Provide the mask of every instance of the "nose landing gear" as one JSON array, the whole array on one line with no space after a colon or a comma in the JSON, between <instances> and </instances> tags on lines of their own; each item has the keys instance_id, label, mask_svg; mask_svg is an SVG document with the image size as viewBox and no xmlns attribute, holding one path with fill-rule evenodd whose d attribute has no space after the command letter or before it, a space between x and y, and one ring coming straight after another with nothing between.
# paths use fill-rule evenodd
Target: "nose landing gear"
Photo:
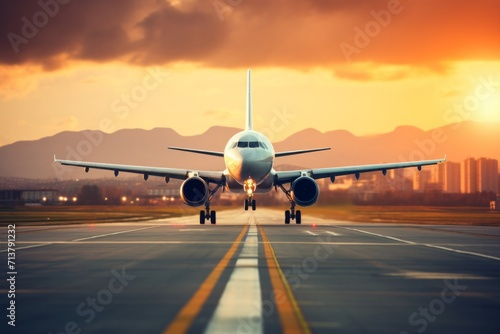
<instances>
[{"instance_id":1,"label":"nose landing gear","mask_svg":"<svg viewBox=\"0 0 500 334\"><path fill-rule=\"evenodd\" d=\"M249 178L248 180L244 181L244 183L243 188L248 197L244 202L244 209L247 211L250 206L254 212L256 209L256 202L254 198L253 200L253 195L256 189L257 185L253 179Z\"/></svg>"},{"instance_id":2,"label":"nose landing gear","mask_svg":"<svg viewBox=\"0 0 500 334\"><path fill-rule=\"evenodd\" d=\"M247 210L250 206L254 212L256 209L256 200L250 197L250 198L244 200L244 209Z\"/></svg>"}]
</instances>

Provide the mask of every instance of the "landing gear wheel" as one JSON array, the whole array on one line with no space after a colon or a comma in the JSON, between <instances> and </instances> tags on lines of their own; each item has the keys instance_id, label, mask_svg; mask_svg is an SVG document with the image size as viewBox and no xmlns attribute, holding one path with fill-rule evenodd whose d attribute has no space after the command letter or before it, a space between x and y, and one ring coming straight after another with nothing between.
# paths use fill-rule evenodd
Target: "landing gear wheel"
<instances>
[{"instance_id":1,"label":"landing gear wheel","mask_svg":"<svg viewBox=\"0 0 500 334\"><path fill-rule=\"evenodd\" d=\"M256 209L256 201L254 198L251 202L252 210L255 211Z\"/></svg>"},{"instance_id":2,"label":"landing gear wheel","mask_svg":"<svg viewBox=\"0 0 500 334\"><path fill-rule=\"evenodd\" d=\"M205 211L201 210L200 213L200 224L205 224Z\"/></svg>"},{"instance_id":3,"label":"landing gear wheel","mask_svg":"<svg viewBox=\"0 0 500 334\"><path fill-rule=\"evenodd\" d=\"M295 214L295 218L296 224L301 224L301 211L299 210L297 210Z\"/></svg>"},{"instance_id":4,"label":"landing gear wheel","mask_svg":"<svg viewBox=\"0 0 500 334\"><path fill-rule=\"evenodd\" d=\"M285 224L290 224L290 212L291 211L287 210L285 212Z\"/></svg>"},{"instance_id":5,"label":"landing gear wheel","mask_svg":"<svg viewBox=\"0 0 500 334\"><path fill-rule=\"evenodd\" d=\"M244 202L244 207L245 211L247 211L249 206L249 202L248 199L245 199Z\"/></svg>"},{"instance_id":6,"label":"landing gear wheel","mask_svg":"<svg viewBox=\"0 0 500 334\"><path fill-rule=\"evenodd\" d=\"M210 220L211 224L216 224L216 211L211 211L210 216Z\"/></svg>"}]
</instances>

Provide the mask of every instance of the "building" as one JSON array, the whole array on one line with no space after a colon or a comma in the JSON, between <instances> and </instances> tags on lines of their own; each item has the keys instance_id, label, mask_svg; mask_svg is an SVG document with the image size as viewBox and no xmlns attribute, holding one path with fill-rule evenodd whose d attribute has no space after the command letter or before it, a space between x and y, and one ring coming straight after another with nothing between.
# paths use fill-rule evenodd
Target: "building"
<instances>
[{"instance_id":1,"label":"building","mask_svg":"<svg viewBox=\"0 0 500 334\"><path fill-rule=\"evenodd\" d=\"M426 185L430 183L431 177L431 171L427 170L420 170L422 171L415 172L413 175L413 190L419 192L424 192L426 188Z\"/></svg>"},{"instance_id":2,"label":"building","mask_svg":"<svg viewBox=\"0 0 500 334\"><path fill-rule=\"evenodd\" d=\"M498 192L499 188L498 187L498 160L494 159L481 158L477 159L469 158L462 163L461 174L461 189L462 193L489 192Z\"/></svg>"},{"instance_id":3,"label":"building","mask_svg":"<svg viewBox=\"0 0 500 334\"><path fill-rule=\"evenodd\" d=\"M0 190L0 205L15 205L34 204L38 204L53 203L59 200L58 194L58 190L48 189L44 190L24 189L10 189L8 190Z\"/></svg>"},{"instance_id":4,"label":"building","mask_svg":"<svg viewBox=\"0 0 500 334\"><path fill-rule=\"evenodd\" d=\"M468 158L462 162L461 169L461 193L473 193L477 191L477 166L475 158Z\"/></svg>"},{"instance_id":5,"label":"building","mask_svg":"<svg viewBox=\"0 0 500 334\"><path fill-rule=\"evenodd\" d=\"M441 184L443 192L448 193L460 193L461 188L460 171L461 168L460 163L448 162L438 165L439 171L439 178L438 182Z\"/></svg>"},{"instance_id":6,"label":"building","mask_svg":"<svg viewBox=\"0 0 500 334\"><path fill-rule=\"evenodd\" d=\"M485 158L481 158L477 160L477 192L498 192L498 160Z\"/></svg>"}]
</instances>

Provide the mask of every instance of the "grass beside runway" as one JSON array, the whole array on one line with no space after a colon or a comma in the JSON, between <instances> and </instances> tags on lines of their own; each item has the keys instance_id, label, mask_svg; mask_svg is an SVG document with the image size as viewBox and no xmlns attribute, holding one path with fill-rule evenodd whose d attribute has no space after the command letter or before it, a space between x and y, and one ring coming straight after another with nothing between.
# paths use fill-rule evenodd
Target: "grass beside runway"
<instances>
[{"instance_id":1,"label":"grass beside runway","mask_svg":"<svg viewBox=\"0 0 500 334\"><path fill-rule=\"evenodd\" d=\"M110 222L137 221L175 217L197 214L198 210L184 206L171 206L167 207L145 206L31 206L18 206L20 207L4 208L0 209L0 225L12 223L21 223L24 225L46 225L67 223Z\"/></svg>"},{"instance_id":2,"label":"grass beside runway","mask_svg":"<svg viewBox=\"0 0 500 334\"><path fill-rule=\"evenodd\" d=\"M436 225L440 224L463 225L494 226L500 226L500 212L491 211L483 208L463 207L437 207L415 206L347 206L315 206L302 209L303 215L306 215L329 219L344 220L356 222L363 222L409 224L415 224Z\"/></svg>"}]
</instances>

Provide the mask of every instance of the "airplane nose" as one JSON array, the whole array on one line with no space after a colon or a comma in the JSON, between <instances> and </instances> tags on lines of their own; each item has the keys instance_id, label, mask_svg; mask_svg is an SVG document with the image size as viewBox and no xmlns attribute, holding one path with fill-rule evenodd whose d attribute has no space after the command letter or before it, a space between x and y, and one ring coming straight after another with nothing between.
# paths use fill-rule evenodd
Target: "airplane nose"
<instances>
[{"instance_id":1,"label":"airplane nose","mask_svg":"<svg viewBox=\"0 0 500 334\"><path fill-rule=\"evenodd\" d=\"M272 156L265 153L265 151L257 149L244 149L240 150L234 150L228 157L227 166L232 176L241 182L249 178L253 179L258 183L264 179L269 174L272 167Z\"/></svg>"}]
</instances>

